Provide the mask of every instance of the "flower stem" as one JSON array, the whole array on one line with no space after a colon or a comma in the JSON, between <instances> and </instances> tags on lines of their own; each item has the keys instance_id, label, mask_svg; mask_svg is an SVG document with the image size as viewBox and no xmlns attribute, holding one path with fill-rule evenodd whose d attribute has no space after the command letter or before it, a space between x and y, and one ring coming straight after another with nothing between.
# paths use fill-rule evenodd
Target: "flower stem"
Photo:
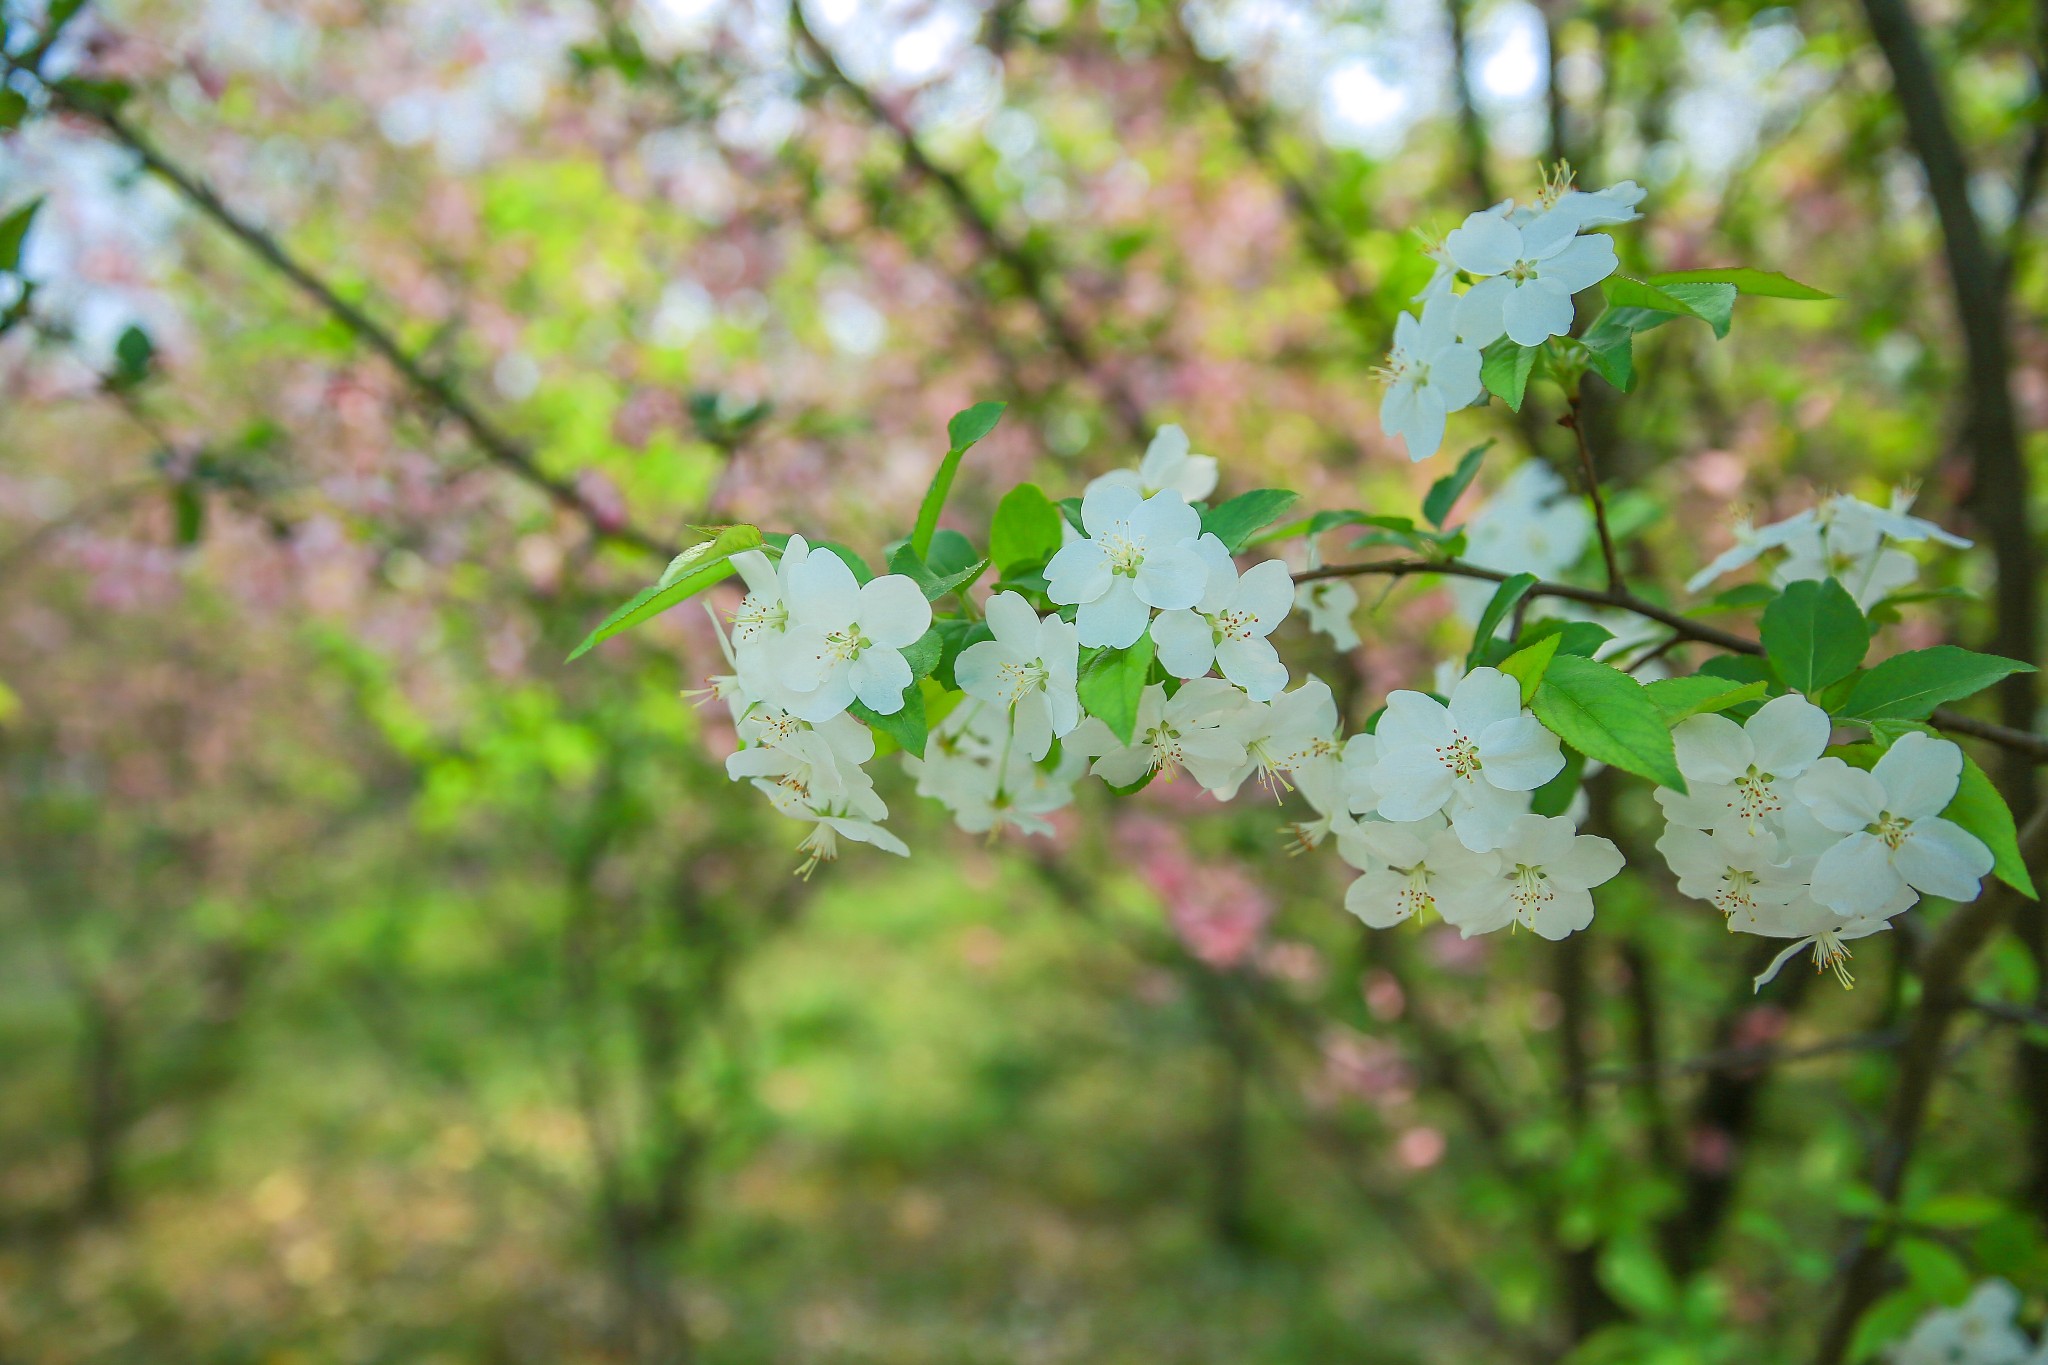
<instances>
[{"instance_id":1,"label":"flower stem","mask_svg":"<svg viewBox=\"0 0 2048 1365\"><path fill-rule=\"evenodd\" d=\"M1581 399L1574 393L1565 415L1558 422L1572 431L1575 438L1585 485L1593 507L1610 590L1618 594L1627 590L1610 527L1605 501L1583 425Z\"/></svg>"}]
</instances>

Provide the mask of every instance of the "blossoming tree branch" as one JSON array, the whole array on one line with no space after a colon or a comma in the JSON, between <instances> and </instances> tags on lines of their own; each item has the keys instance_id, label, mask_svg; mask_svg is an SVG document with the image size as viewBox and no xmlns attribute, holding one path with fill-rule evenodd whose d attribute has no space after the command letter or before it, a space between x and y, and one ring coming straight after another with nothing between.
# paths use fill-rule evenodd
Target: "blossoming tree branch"
<instances>
[{"instance_id":1,"label":"blossoming tree branch","mask_svg":"<svg viewBox=\"0 0 2048 1365\"><path fill-rule=\"evenodd\" d=\"M1140 462L1060 499L1027 482L1004 493L981 540L938 525L962 459L1002 418L1000 402L962 411L911 532L871 560L851 547L743 525L718 528L589 635L577 654L736 575L746 591L721 628L730 671L710 681L743 741L726 768L799 823L805 875L851 841L903 856L870 767L891 753L965 831L1043 833L1088 777L1125 796L1156 782L1189 781L1221 802L1245 792L1294 807L1286 835L1307 850L1329 846L1356 871L1345 907L1376 929L1437 916L1467 936L1516 927L1558 940L1592 923L1598 890L1625 866L1614 842L1582 831L1585 779L1605 765L1653 785L1666 824L1657 844L1682 892L1721 911L1729 930L1787 942L1757 987L1802 950L1849 985L1851 946L1927 899L1974 901L1988 876L2034 895L2007 804L1942 724L2043 756L2039 738L1953 717L1941 709L2031 666L1943 644L1871 660L1872 629L1918 607L1916 548L1970 543L1911 512L1909 490L1879 506L1842 494L1771 526L1739 525L1734 546L1688 579L1678 606L1631 593L1578 413L1588 372L1625 394L1636 386L1632 339L1660 325L1702 325L1725 337L1739 297L1827 298L1779 274L1741 267L1622 278L1610 230L1638 219L1635 184L1584 193L1562 167L1533 200L1475 211L1429 251L1436 273L1395 329L1380 420L1418 462L1438 454L1454 413L1496 400L1518 411L1532 380L1558 385L1578 440L1583 498L1541 463L1524 463L1466 524L1449 522L1487 452L1474 448L1432 486L1415 516L1354 508L1296 515L1297 494L1266 488L1218 498L1220 470L1177 426L1161 427ZM1348 735L1329 686L1292 673L1271 637L1294 610L1341 648L1358 647L1356 577L1443 577L1472 633L1467 654L1399 691ZM1596 537L1607 572L1604 590L1557 581ZM1664 658L1681 641L1720 649L1692 674L1671 674ZM1355 550L1400 553L1324 564L1325 541L1343 534ZM1606 306L1576 334L1574 295L1598 287ZM1707 624L1704 616L1755 618L1749 633Z\"/></svg>"}]
</instances>

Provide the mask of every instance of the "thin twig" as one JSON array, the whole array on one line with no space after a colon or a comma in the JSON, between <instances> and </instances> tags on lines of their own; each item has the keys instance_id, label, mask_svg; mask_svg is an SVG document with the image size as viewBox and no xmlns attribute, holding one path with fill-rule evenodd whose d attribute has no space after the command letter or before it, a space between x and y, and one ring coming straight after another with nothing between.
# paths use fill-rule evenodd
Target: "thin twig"
<instances>
[{"instance_id":1,"label":"thin twig","mask_svg":"<svg viewBox=\"0 0 2048 1365\"><path fill-rule=\"evenodd\" d=\"M1594 510L1598 534L1610 590L1616 593L1625 592L1626 587L1618 553L1611 531L1604 495L1584 427L1581 397L1575 393L1571 399L1566 413L1558 419L1560 424L1573 432L1586 490Z\"/></svg>"},{"instance_id":2,"label":"thin twig","mask_svg":"<svg viewBox=\"0 0 2048 1365\"><path fill-rule=\"evenodd\" d=\"M681 548L596 506L573 483L543 471L532 451L483 414L451 380L434 373L389 330L340 295L271 235L227 205L205 181L174 162L117 112L97 106L88 107L66 99L60 87L51 86L52 102L65 112L93 122L140 160L141 164L298 289L350 333L388 362L420 399L455 422L489 461L505 468L587 523L593 534L668 559Z\"/></svg>"}]
</instances>

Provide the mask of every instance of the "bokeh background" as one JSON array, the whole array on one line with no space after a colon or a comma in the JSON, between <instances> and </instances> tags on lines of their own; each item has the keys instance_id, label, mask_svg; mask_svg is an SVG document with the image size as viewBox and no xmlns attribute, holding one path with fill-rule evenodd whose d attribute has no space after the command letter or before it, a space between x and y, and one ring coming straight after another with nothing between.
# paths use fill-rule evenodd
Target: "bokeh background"
<instances>
[{"instance_id":1,"label":"bokeh background","mask_svg":"<svg viewBox=\"0 0 2048 1365\"><path fill-rule=\"evenodd\" d=\"M779 0L106 0L70 22L50 67L132 86L119 123L47 115L0 138L0 211L46 196L21 256L34 307L0 342L0 1349L8 1362L1752 1362L1806 1359L1816 1307L1859 1224L1914 934L1871 942L1853 994L1795 972L1752 999L1755 947L1664 880L1646 798L1604 813L1637 869L1603 890L1595 929L1561 945L1422 927L1368 936L1345 913L1335 857L1288 858L1280 810L1252 793L1221 809L1162 786L1121 805L1089 790L1052 840L970 840L894 781L884 789L915 858L856 850L806 883L790 877L799 832L723 776L730 726L683 696L719 664L703 613L686 608L567 667L562 656L696 524L743 520L876 548L907 527L956 409L997 397L1011 410L965 468L949 514L972 529L1019 478L1070 495L1172 421L1223 462L1225 491L1286 485L1317 505L1406 514L1445 462L1412 467L1378 428L1373 367L1428 267L1417 247L1567 157L1585 186L1637 179L1648 218L1617 232L1627 272L1734 264L1780 269L1840 296L1833 304L1744 303L1729 341L1673 326L1644 338L1637 395L1593 400L1641 580L1676 583L1729 541L1731 516L1920 482L1920 511L1976 535L1961 398L1968 363L1925 177L1863 7L1610 0L813 0L797 17ZM1910 1233L1861 1355L1989 1274L2048 1293L2048 1179L2037 927L1990 951L1978 987L2023 1009L1966 1025L1910 1190ZM2045 16L2019 0L1931 0L1916 7L2010 306L2010 393L2038 464L2048 404L2040 243ZM1467 643L1448 590L1411 584L1364 602L1355 653L1290 627L1292 658L1336 684L1354 722ZM1452 451L1497 438L1469 510L1518 463L1566 457L1555 392L1536 391L1520 421L1496 407L1453 419ZM1986 639L1989 608L1959 595L1907 615L1891 645ZM1982 591L1993 570L1982 552L1929 565L1930 584ZM213 196L216 212L142 167L139 147ZM48 19L35 0L7 0L20 34Z\"/></svg>"}]
</instances>

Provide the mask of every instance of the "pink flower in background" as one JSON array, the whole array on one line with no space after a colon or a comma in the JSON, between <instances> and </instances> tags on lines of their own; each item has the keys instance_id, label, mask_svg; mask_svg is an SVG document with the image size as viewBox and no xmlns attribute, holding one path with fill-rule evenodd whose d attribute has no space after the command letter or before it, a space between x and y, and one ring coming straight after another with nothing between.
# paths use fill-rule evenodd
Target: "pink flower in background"
<instances>
[{"instance_id":1,"label":"pink flower in background","mask_svg":"<svg viewBox=\"0 0 2048 1365\"><path fill-rule=\"evenodd\" d=\"M1346 1099L1361 1102L1385 1112L1403 1110L1413 1102L1415 1080L1411 1069L1397 1045L1336 1025L1326 1030L1320 1039L1321 1071L1313 1089L1324 1102Z\"/></svg>"},{"instance_id":2,"label":"pink flower in background","mask_svg":"<svg viewBox=\"0 0 2048 1365\"><path fill-rule=\"evenodd\" d=\"M1190 868L1177 897L1169 900L1169 918L1182 943L1195 958L1218 970L1229 970L1242 964L1257 947L1275 908L1262 888L1235 864L1211 864Z\"/></svg>"}]
</instances>

